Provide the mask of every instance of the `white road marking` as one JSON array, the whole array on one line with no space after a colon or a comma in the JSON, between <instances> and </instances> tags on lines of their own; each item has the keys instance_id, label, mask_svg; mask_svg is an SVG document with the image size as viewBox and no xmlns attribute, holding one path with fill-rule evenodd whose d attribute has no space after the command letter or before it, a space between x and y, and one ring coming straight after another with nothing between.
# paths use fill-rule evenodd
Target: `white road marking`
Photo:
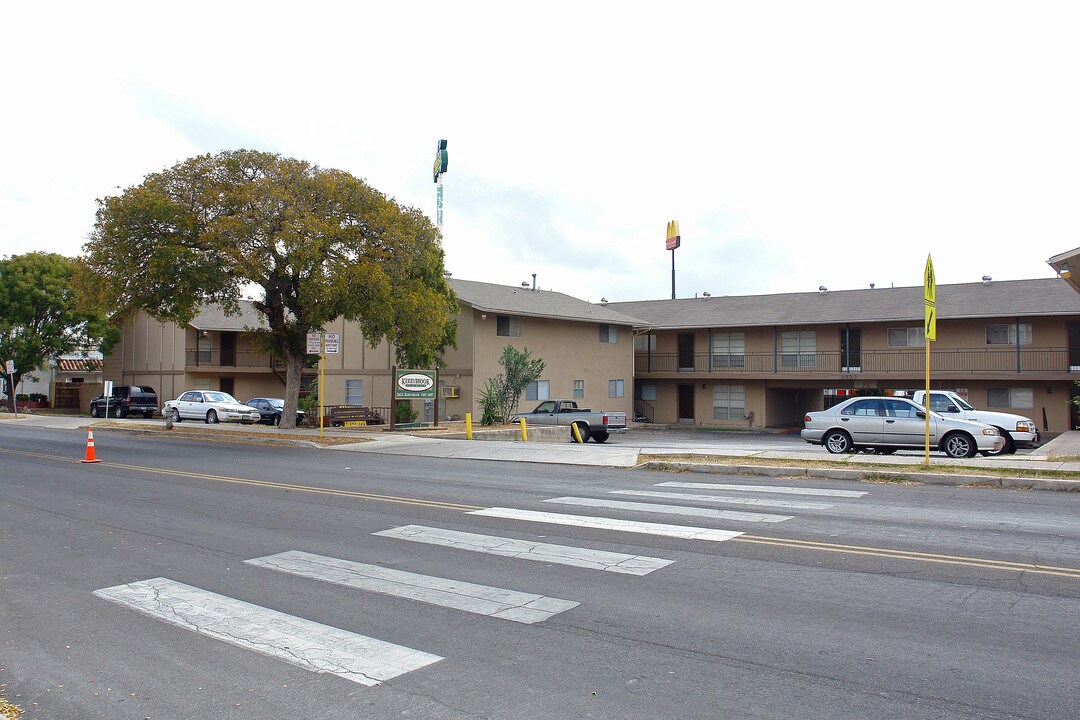
<instances>
[{"instance_id":1,"label":"white road marking","mask_svg":"<svg viewBox=\"0 0 1080 720\"><path fill-rule=\"evenodd\" d=\"M673 562L665 559L501 537L413 525L409 525L373 533L375 535L502 556L592 569L625 574L644 576Z\"/></svg>"},{"instance_id":2,"label":"white road marking","mask_svg":"<svg viewBox=\"0 0 1080 720\"><path fill-rule=\"evenodd\" d=\"M766 507L776 507L792 509L814 509L823 510L833 508L837 505L808 501L795 501L766 499L742 497L731 497L683 493L630 490L613 490L608 493L642 497L665 498L673 500L681 500L727 504L748 505Z\"/></svg>"},{"instance_id":3,"label":"white road marking","mask_svg":"<svg viewBox=\"0 0 1080 720\"><path fill-rule=\"evenodd\" d=\"M622 520L600 517L583 516L497 507L468 512L468 514L554 524L638 533L692 539L715 541L724 541L743 534L743 532L697 527Z\"/></svg>"},{"instance_id":4,"label":"white road marking","mask_svg":"<svg viewBox=\"0 0 1080 720\"><path fill-rule=\"evenodd\" d=\"M803 488L779 486L768 486L677 482L671 482L657 483L657 487L673 487L695 489L708 489L787 494L856 498L866 495L865 491L832 490L828 489Z\"/></svg>"},{"instance_id":5,"label":"white road marking","mask_svg":"<svg viewBox=\"0 0 1080 720\"><path fill-rule=\"evenodd\" d=\"M384 567L317 555L299 551L289 551L278 554L244 561L250 564L348 587L404 598L478 614L529 624L546 620L554 615L577 606L580 603L528 593L390 569Z\"/></svg>"},{"instance_id":6,"label":"white road marking","mask_svg":"<svg viewBox=\"0 0 1080 720\"><path fill-rule=\"evenodd\" d=\"M160 577L94 591L94 595L179 627L275 658L314 672L329 673L365 685L371 686L444 659L439 656L382 641L231 598L165 578Z\"/></svg>"},{"instance_id":7,"label":"white road marking","mask_svg":"<svg viewBox=\"0 0 1080 720\"><path fill-rule=\"evenodd\" d=\"M545 502L625 510L639 512L649 512L690 516L748 522L782 522L793 518L793 516L722 510L650 503L629 502L612 500L576 497L561 497L543 500Z\"/></svg>"}]
</instances>

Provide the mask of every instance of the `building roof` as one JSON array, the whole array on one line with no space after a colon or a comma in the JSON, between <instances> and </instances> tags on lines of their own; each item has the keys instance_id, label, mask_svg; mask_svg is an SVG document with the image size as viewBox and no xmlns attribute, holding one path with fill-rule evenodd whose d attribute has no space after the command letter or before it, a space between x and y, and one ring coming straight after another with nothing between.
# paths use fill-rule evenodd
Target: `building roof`
<instances>
[{"instance_id":1,"label":"building roof","mask_svg":"<svg viewBox=\"0 0 1080 720\"><path fill-rule=\"evenodd\" d=\"M802 293L623 302L611 303L608 308L642 319L659 328L676 329L786 325L803 325L890 321L923 323L924 317L923 286ZM937 319L987 318L1080 315L1080 295L1060 278L1001 281L936 286Z\"/></svg>"},{"instance_id":2,"label":"building roof","mask_svg":"<svg viewBox=\"0 0 1080 720\"><path fill-rule=\"evenodd\" d=\"M265 316L254 308L251 302L246 300L239 300L240 315L232 316L226 315L220 305L211 305L203 307L199 314L188 323L197 330L218 331L243 331L250 328L263 329L268 328Z\"/></svg>"},{"instance_id":3,"label":"building roof","mask_svg":"<svg viewBox=\"0 0 1080 720\"><path fill-rule=\"evenodd\" d=\"M1075 291L1080 292L1080 247L1072 250L1056 255L1047 260L1047 263L1058 273L1059 277L1067 282Z\"/></svg>"},{"instance_id":4,"label":"building roof","mask_svg":"<svg viewBox=\"0 0 1080 720\"><path fill-rule=\"evenodd\" d=\"M639 327L647 327L650 323L613 308L615 304L606 305L590 303L559 292L537 290L450 278L449 283L461 302L483 312L501 313L562 320L592 322Z\"/></svg>"},{"instance_id":5,"label":"building roof","mask_svg":"<svg viewBox=\"0 0 1080 720\"><path fill-rule=\"evenodd\" d=\"M58 368L60 372L77 372L94 373L102 371L103 363L101 359L84 358L80 359L72 359L62 358L58 360Z\"/></svg>"}]
</instances>

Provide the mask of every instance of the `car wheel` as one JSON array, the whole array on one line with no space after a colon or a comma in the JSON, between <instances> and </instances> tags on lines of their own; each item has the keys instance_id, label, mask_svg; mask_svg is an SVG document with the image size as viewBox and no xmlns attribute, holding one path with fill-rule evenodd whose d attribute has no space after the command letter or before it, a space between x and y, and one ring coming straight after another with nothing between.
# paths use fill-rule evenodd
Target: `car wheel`
<instances>
[{"instance_id":1,"label":"car wheel","mask_svg":"<svg viewBox=\"0 0 1080 720\"><path fill-rule=\"evenodd\" d=\"M122 405L117 407L115 413L116 417L122 419L127 417L128 413L127 409Z\"/></svg>"},{"instance_id":2,"label":"car wheel","mask_svg":"<svg viewBox=\"0 0 1080 720\"><path fill-rule=\"evenodd\" d=\"M101 412L100 408L96 405L92 405L90 408L90 416L93 418L98 418L101 416Z\"/></svg>"},{"instance_id":3,"label":"car wheel","mask_svg":"<svg viewBox=\"0 0 1080 720\"><path fill-rule=\"evenodd\" d=\"M590 436L589 428L587 424L583 422L576 422L571 425L571 441L576 442L579 436L581 443L587 443ZM574 428L577 428L577 433L575 436Z\"/></svg>"},{"instance_id":4,"label":"car wheel","mask_svg":"<svg viewBox=\"0 0 1080 720\"><path fill-rule=\"evenodd\" d=\"M592 438L598 443L602 443L609 439L609 434L606 432L598 432L591 435Z\"/></svg>"},{"instance_id":5,"label":"car wheel","mask_svg":"<svg viewBox=\"0 0 1080 720\"><path fill-rule=\"evenodd\" d=\"M272 418L272 425L276 427L280 425L281 419L281 415L279 414L274 414Z\"/></svg>"},{"instance_id":6,"label":"car wheel","mask_svg":"<svg viewBox=\"0 0 1080 720\"><path fill-rule=\"evenodd\" d=\"M833 430L826 434L823 444L828 451L833 454L840 454L853 452L854 448L851 437L845 432L841 430Z\"/></svg>"},{"instance_id":7,"label":"car wheel","mask_svg":"<svg viewBox=\"0 0 1080 720\"><path fill-rule=\"evenodd\" d=\"M172 419L174 423L178 423L182 422L182 419L178 409L173 407L169 412L171 413Z\"/></svg>"},{"instance_id":8,"label":"car wheel","mask_svg":"<svg viewBox=\"0 0 1080 720\"><path fill-rule=\"evenodd\" d=\"M952 458L966 458L974 456L976 453L977 447L972 437L963 433L958 432L947 436L944 440L943 449L946 454Z\"/></svg>"},{"instance_id":9,"label":"car wheel","mask_svg":"<svg viewBox=\"0 0 1080 720\"><path fill-rule=\"evenodd\" d=\"M205 420L206 424L217 424L219 420L218 421L218 416L215 410L211 409L207 413Z\"/></svg>"},{"instance_id":10,"label":"car wheel","mask_svg":"<svg viewBox=\"0 0 1080 720\"><path fill-rule=\"evenodd\" d=\"M982 452L983 456L992 457L1016 453L1016 448L1015 443L1007 432L1000 428L997 428L1005 441L1004 445L1001 450L995 451L986 451Z\"/></svg>"}]
</instances>

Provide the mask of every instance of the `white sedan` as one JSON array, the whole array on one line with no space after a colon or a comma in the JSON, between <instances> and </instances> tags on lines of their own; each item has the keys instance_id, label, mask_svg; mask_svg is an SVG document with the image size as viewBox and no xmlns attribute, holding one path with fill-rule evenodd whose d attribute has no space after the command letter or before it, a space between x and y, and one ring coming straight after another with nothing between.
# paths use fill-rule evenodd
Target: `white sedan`
<instances>
[{"instance_id":1,"label":"white sedan","mask_svg":"<svg viewBox=\"0 0 1080 720\"><path fill-rule=\"evenodd\" d=\"M923 407L907 399L894 397L856 397L841 403L827 410L806 413L801 437L809 443L822 445L831 453L844 453L862 449L873 449L876 453L889 454L899 449L916 449L924 447L926 442L927 412ZM995 427L971 421L949 418L929 412L929 441L931 449L942 451L954 458L973 457L978 451L985 454L999 452L1006 442Z\"/></svg>"},{"instance_id":2,"label":"white sedan","mask_svg":"<svg viewBox=\"0 0 1080 720\"><path fill-rule=\"evenodd\" d=\"M252 425L260 420L260 413L254 408L243 404L227 393L216 391L203 391L196 390L184 392L178 399L166 401L161 414L178 423L185 419L200 420L210 424L221 422L239 422Z\"/></svg>"}]
</instances>

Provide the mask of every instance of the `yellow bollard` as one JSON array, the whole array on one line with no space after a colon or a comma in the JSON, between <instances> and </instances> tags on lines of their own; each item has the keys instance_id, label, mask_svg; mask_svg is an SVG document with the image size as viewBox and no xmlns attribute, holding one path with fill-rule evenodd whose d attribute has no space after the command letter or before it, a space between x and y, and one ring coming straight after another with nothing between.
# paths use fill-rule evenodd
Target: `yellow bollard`
<instances>
[{"instance_id":1,"label":"yellow bollard","mask_svg":"<svg viewBox=\"0 0 1080 720\"><path fill-rule=\"evenodd\" d=\"M471 413L465 413L466 433L466 440L473 440L472 427L472 418Z\"/></svg>"},{"instance_id":2,"label":"yellow bollard","mask_svg":"<svg viewBox=\"0 0 1080 720\"><path fill-rule=\"evenodd\" d=\"M580 433L579 427L577 423L572 423L571 428L573 437L576 443L580 444L584 442Z\"/></svg>"},{"instance_id":3,"label":"yellow bollard","mask_svg":"<svg viewBox=\"0 0 1080 720\"><path fill-rule=\"evenodd\" d=\"M526 420L523 416L521 419L520 417L521 437L523 442L527 442L527 437Z\"/></svg>"}]
</instances>

